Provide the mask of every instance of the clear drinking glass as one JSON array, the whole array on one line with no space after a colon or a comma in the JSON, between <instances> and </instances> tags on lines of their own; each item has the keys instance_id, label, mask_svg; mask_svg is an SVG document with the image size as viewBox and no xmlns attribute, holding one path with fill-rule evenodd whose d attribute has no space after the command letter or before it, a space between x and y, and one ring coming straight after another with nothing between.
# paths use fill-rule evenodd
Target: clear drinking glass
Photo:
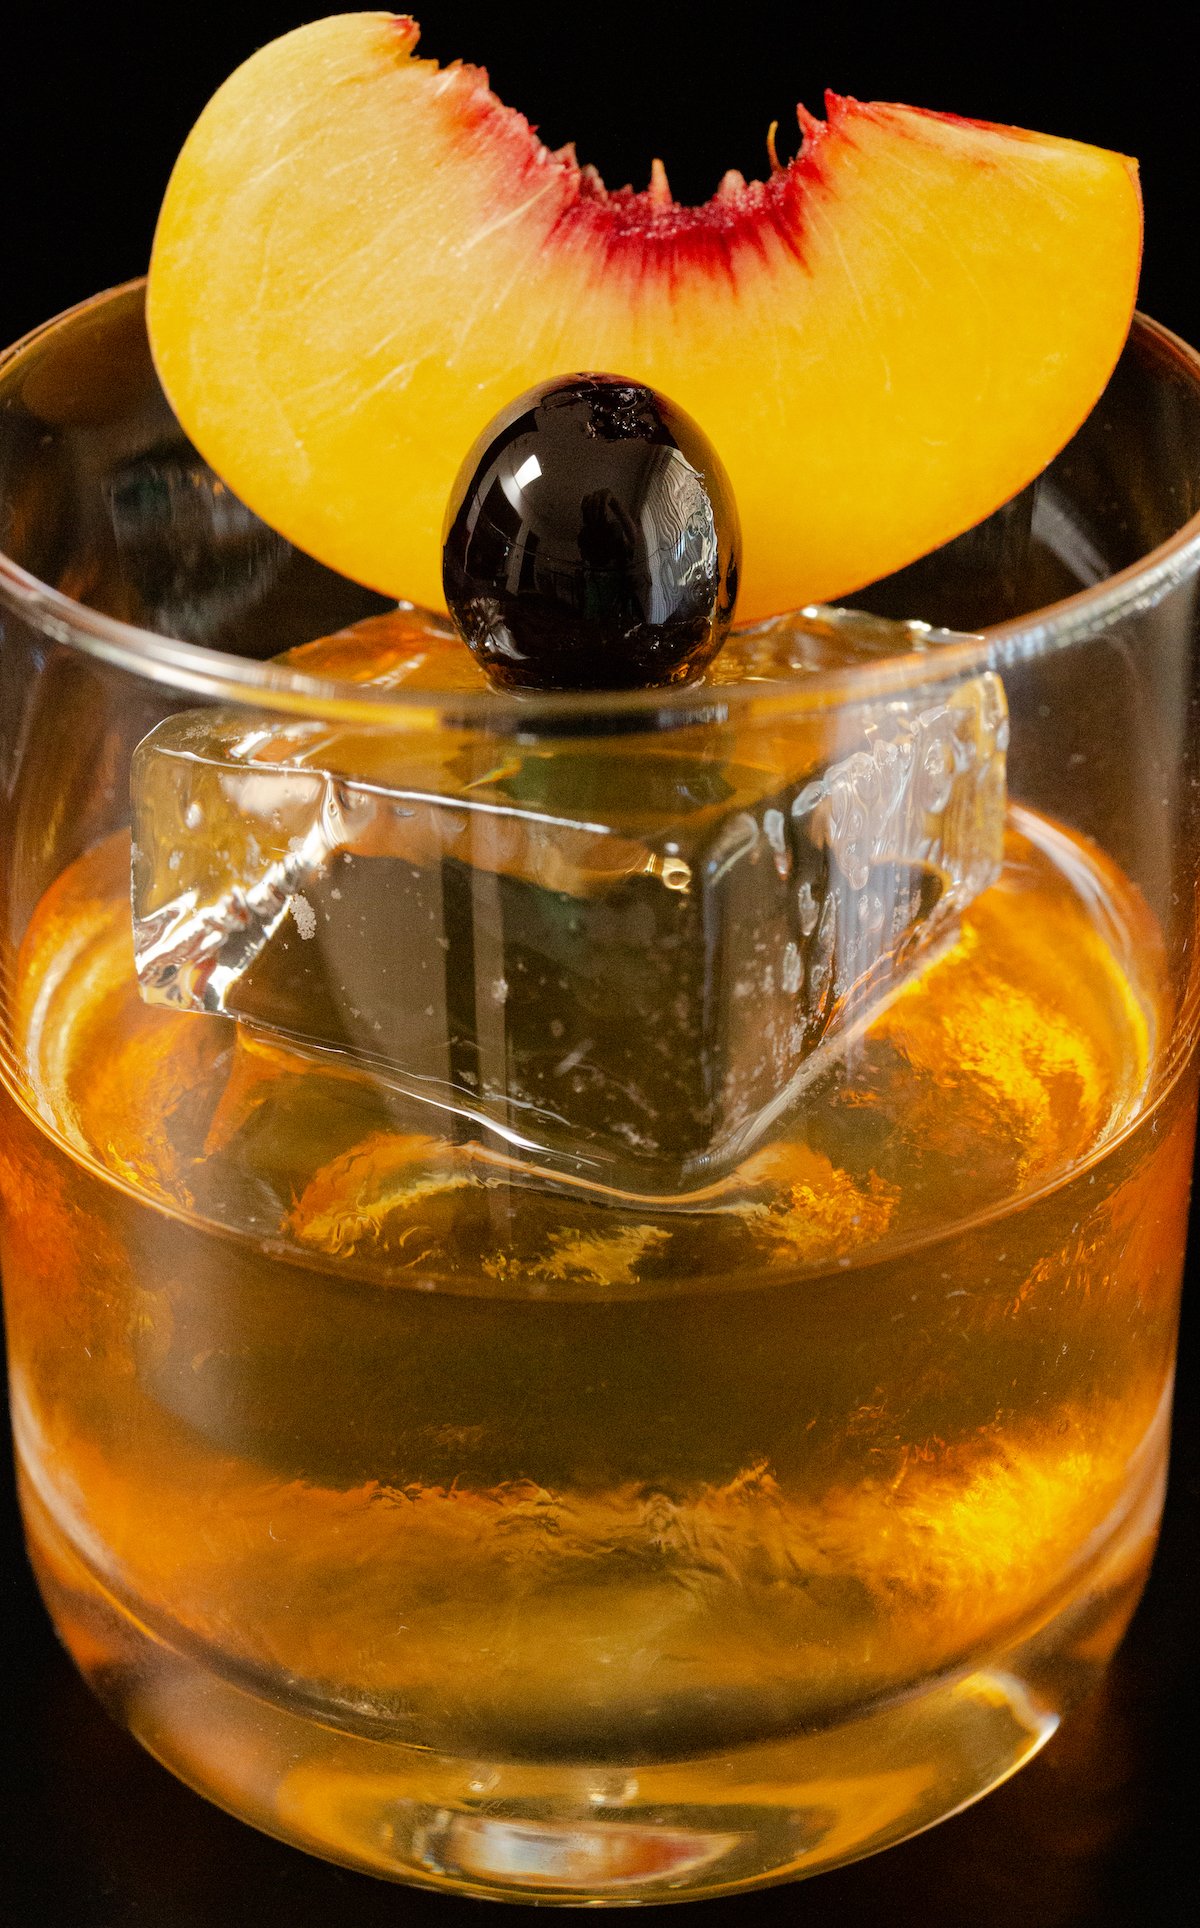
<instances>
[{"instance_id":1,"label":"clear drinking glass","mask_svg":"<svg viewBox=\"0 0 1200 1928\"><path fill-rule=\"evenodd\" d=\"M818 1870L894 1842L976 1798L1034 1753L1105 1666L1140 1594L1161 1506L1195 1104L1200 362L1141 320L1102 404L1038 484L972 534L855 600L882 615L984 632L959 638L816 618L694 691L520 700L474 689L434 624L426 669L375 688L353 678L388 654L383 602L294 552L226 494L189 448L155 384L136 285L51 322L0 362L0 606L3 786L3 1257L18 1468L31 1552L57 1630L96 1692L165 1764L211 1798L283 1839L382 1875L489 1897L592 1902L695 1898ZM281 665L265 660L373 616L367 630Z\"/></svg>"}]
</instances>

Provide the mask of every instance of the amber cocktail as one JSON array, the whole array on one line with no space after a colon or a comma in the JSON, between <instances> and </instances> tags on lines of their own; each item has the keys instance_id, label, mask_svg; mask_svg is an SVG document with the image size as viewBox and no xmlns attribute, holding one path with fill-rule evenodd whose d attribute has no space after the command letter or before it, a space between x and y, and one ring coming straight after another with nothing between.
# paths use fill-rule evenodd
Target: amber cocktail
<instances>
[{"instance_id":1,"label":"amber cocktail","mask_svg":"<svg viewBox=\"0 0 1200 1928\"><path fill-rule=\"evenodd\" d=\"M1019 509L865 599L878 611L988 628L981 639L821 630L733 648L736 672L699 690L525 705L407 673L381 692L338 679L338 630L415 657L414 623L291 551L222 491L179 436L152 377L134 288L49 325L0 369L5 770L3 1254L18 1459L32 1555L60 1634L98 1692L163 1761L211 1797L287 1840L396 1878L511 1899L684 1899L821 1868L901 1838L983 1793L1037 1749L1105 1665L1139 1596L1161 1504L1194 1112L1194 580L1200 565L1200 371L1189 351L1143 322L1098 413ZM333 801L352 825L337 865L281 872L280 902L229 895L275 833L285 860ZM920 779L924 857L870 817ZM789 1065L775 1112L744 1097L766 1062ZM534 1050L520 978L542 971L546 1034ZM675 943L677 1004L652 1007L658 956ZM784 997L812 1028L798 1044L778 1018ZM709 1064L707 1111L686 1079ZM281 668L254 659L309 644Z\"/></svg>"}]
</instances>

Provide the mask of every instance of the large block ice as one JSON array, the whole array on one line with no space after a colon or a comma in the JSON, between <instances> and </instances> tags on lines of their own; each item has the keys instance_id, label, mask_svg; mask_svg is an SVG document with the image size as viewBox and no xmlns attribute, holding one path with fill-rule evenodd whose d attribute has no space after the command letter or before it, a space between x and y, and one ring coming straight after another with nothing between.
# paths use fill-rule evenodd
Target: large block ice
<instances>
[{"instance_id":1,"label":"large block ice","mask_svg":"<svg viewBox=\"0 0 1200 1928\"><path fill-rule=\"evenodd\" d=\"M729 1167L798 1096L817 1062L952 932L959 910L998 874L1005 807L1006 708L1000 679L989 673L801 718L719 702L722 686L747 677L769 684L939 639L877 619L807 612L733 636L710 676L714 701L675 729L619 736L535 735L517 745L468 728L397 732L209 708L170 718L140 744L133 767L135 958L143 996L184 1010L219 1012L369 1065L396 1091L579 1176L651 1192L684 1191ZM290 654L294 667L391 687L474 687L479 670L438 619L402 610Z\"/></svg>"}]
</instances>

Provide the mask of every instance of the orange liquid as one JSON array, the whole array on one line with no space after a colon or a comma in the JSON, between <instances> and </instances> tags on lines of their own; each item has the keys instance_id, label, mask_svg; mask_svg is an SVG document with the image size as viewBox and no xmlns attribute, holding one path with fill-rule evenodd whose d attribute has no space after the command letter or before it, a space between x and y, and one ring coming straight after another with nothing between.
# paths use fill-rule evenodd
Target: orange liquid
<instances>
[{"instance_id":1,"label":"orange liquid","mask_svg":"<svg viewBox=\"0 0 1200 1928\"><path fill-rule=\"evenodd\" d=\"M744 1886L737 1842L806 1813L803 1841L760 1851L761 1868L817 1866L910 1830L1008 1772L1108 1656L1135 1601L1157 1518L1191 1155L1192 1086L1160 1077L1170 1029L1152 924L1127 885L1063 832L1016 811L1002 880L967 913L960 934L832 1065L776 1140L685 1211L590 1196L538 1181L480 1147L431 1139L368 1074L207 1018L141 1005L130 961L127 844L105 843L63 876L41 905L20 955L2 1151L5 1268L17 1438L32 1541L52 1605L77 1658L155 1749L189 1778L272 1830L360 1864L483 1892L604 1891ZM602 1860L571 1860L586 1804L609 1819ZM495 1848L495 1813L526 1813L542 1847ZM746 1759L738 1795L704 1793L706 1762ZM424 1833L398 1824L418 1776ZM643 1799L655 1804L657 1833L633 1825ZM704 1851L688 1816L705 1800Z\"/></svg>"}]
</instances>

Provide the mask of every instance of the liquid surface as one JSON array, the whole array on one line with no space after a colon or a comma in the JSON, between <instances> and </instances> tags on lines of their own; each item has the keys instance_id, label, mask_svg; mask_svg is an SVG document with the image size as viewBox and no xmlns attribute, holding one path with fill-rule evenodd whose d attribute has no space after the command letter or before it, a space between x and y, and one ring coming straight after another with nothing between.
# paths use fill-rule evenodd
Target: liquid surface
<instances>
[{"instance_id":1,"label":"liquid surface","mask_svg":"<svg viewBox=\"0 0 1200 1928\"><path fill-rule=\"evenodd\" d=\"M1081 1592L1162 1438L1190 1162L1188 1093L1145 1104L1166 1040L1154 928L1127 886L1062 831L1015 812L1001 881L967 909L958 936L828 1069L784 1131L724 1182L675 1209L546 1183L477 1144L446 1144L364 1071L253 1035L230 1020L143 1006L132 978L126 844L104 844L63 876L40 908L18 963L14 1081L5 1134L5 1263L20 1456L36 1500L99 1586L148 1632L264 1697L354 1733L518 1760L666 1759L837 1722L949 1669L978 1664Z\"/></svg>"}]
</instances>

